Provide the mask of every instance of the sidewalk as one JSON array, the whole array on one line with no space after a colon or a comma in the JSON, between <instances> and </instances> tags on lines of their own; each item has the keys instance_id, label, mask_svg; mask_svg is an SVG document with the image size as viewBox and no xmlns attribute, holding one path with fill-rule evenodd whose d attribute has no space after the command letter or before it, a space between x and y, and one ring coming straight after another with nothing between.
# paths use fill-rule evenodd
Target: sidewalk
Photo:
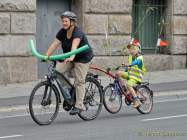
<instances>
[{"instance_id":1,"label":"sidewalk","mask_svg":"<svg viewBox=\"0 0 187 140\"><path fill-rule=\"evenodd\" d=\"M175 89L176 91L180 91L181 90L183 94L187 94L187 92L185 92L183 91L185 90L187 91L187 69L183 69L181 70L177 70L159 71L147 73L146 77L145 75L144 81L149 81L151 89L154 91L154 95L163 95L161 94L166 95L174 93ZM25 98L29 96L33 87L41 80L37 80L37 81L21 83L11 84L4 85L0 85L0 98L1 104L1 106L3 101L5 103L8 102L8 98L23 98L25 101ZM102 85L105 86L110 82L110 79L109 78L104 76L100 76ZM171 92L165 92L169 90ZM177 85L176 84L176 83L181 83Z\"/></svg>"}]
</instances>

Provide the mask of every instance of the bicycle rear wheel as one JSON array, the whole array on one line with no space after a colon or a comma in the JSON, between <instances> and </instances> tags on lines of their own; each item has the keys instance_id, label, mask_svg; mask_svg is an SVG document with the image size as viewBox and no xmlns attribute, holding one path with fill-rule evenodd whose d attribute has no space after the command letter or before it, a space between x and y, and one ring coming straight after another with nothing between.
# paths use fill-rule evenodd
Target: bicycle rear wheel
<instances>
[{"instance_id":1,"label":"bicycle rear wheel","mask_svg":"<svg viewBox=\"0 0 187 140\"><path fill-rule=\"evenodd\" d=\"M78 114L80 118L87 121L88 120L92 120L96 118L99 114L101 112L102 106L103 101L102 88L100 84L95 78L91 77L86 77L86 81L85 85L86 91L84 101L85 110L83 111L79 114Z\"/></svg>"},{"instance_id":2,"label":"bicycle rear wheel","mask_svg":"<svg viewBox=\"0 0 187 140\"><path fill-rule=\"evenodd\" d=\"M142 85L137 88L137 93L140 100L142 104L136 109L142 114L146 114L150 113L153 107L153 98L152 91L146 86L142 86Z\"/></svg>"},{"instance_id":3,"label":"bicycle rear wheel","mask_svg":"<svg viewBox=\"0 0 187 140\"><path fill-rule=\"evenodd\" d=\"M122 98L121 94L117 93L117 91L115 91L114 84L109 84L109 85L105 87L104 92L104 105L106 110L110 113L114 114L119 112L121 108L122 104Z\"/></svg>"},{"instance_id":4,"label":"bicycle rear wheel","mask_svg":"<svg viewBox=\"0 0 187 140\"><path fill-rule=\"evenodd\" d=\"M59 107L59 101L58 92L54 85L49 84L49 82L45 81L37 84L32 91L30 96L29 103L29 108L30 114L32 118L37 124L42 125L48 125L52 123L56 117L58 113Z\"/></svg>"}]
</instances>

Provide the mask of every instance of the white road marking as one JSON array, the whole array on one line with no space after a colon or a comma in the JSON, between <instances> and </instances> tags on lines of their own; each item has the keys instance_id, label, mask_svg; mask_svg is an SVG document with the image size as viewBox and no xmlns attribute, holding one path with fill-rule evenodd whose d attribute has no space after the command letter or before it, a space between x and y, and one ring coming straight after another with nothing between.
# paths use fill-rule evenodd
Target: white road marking
<instances>
[{"instance_id":1,"label":"white road marking","mask_svg":"<svg viewBox=\"0 0 187 140\"><path fill-rule=\"evenodd\" d=\"M154 103L163 103L168 102L181 101L187 100L187 98L183 98L179 99L172 99L160 100L155 101Z\"/></svg>"},{"instance_id":2,"label":"white road marking","mask_svg":"<svg viewBox=\"0 0 187 140\"><path fill-rule=\"evenodd\" d=\"M154 92L154 96L157 97L171 96L177 96L186 95L187 94L186 90L175 90L173 91L164 91L158 92Z\"/></svg>"},{"instance_id":3,"label":"white road marking","mask_svg":"<svg viewBox=\"0 0 187 140\"><path fill-rule=\"evenodd\" d=\"M23 135L11 135L7 136L4 136L0 137L0 139L15 138L16 137L23 137Z\"/></svg>"},{"instance_id":4,"label":"white road marking","mask_svg":"<svg viewBox=\"0 0 187 140\"><path fill-rule=\"evenodd\" d=\"M24 114L22 115L18 115L8 116L0 117L0 119L6 119L10 118L23 117L27 117L31 115L29 114ZM60 111L57 113L64 113L66 111Z\"/></svg>"},{"instance_id":5,"label":"white road marking","mask_svg":"<svg viewBox=\"0 0 187 140\"><path fill-rule=\"evenodd\" d=\"M23 114L25 115L20 115L8 116L0 117L0 119L4 119L13 118L20 117L31 116L28 114Z\"/></svg>"},{"instance_id":6,"label":"white road marking","mask_svg":"<svg viewBox=\"0 0 187 140\"><path fill-rule=\"evenodd\" d=\"M187 117L187 114L183 114L183 115L169 116L163 117L153 118L140 120L144 122L151 121L160 120L167 119L176 118L183 117Z\"/></svg>"}]
</instances>

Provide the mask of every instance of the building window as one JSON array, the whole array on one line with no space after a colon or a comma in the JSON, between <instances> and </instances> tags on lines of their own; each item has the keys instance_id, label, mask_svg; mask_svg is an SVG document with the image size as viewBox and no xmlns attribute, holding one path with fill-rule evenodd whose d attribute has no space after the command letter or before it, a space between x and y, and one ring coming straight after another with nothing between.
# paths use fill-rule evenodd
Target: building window
<instances>
[{"instance_id":1,"label":"building window","mask_svg":"<svg viewBox=\"0 0 187 140\"><path fill-rule=\"evenodd\" d=\"M167 0L133 0L133 9L132 13L133 19L133 25L132 36L137 38L140 42L142 46L142 49L144 53L152 53L155 51L156 47L157 40L159 36L162 36L163 40L165 37L165 24L166 16Z\"/></svg>"}]
</instances>

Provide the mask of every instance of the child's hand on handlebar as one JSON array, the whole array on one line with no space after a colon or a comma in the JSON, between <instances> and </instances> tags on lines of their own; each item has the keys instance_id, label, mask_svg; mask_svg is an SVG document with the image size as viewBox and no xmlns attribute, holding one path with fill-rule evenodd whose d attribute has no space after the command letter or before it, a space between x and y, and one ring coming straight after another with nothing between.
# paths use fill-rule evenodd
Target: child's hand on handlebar
<instances>
[{"instance_id":1,"label":"child's hand on handlebar","mask_svg":"<svg viewBox=\"0 0 187 140\"><path fill-rule=\"evenodd\" d=\"M122 62L121 67L131 67L131 65L123 63Z\"/></svg>"},{"instance_id":2,"label":"child's hand on handlebar","mask_svg":"<svg viewBox=\"0 0 187 140\"><path fill-rule=\"evenodd\" d=\"M122 62L121 67L124 67L125 65L125 63L123 63Z\"/></svg>"}]
</instances>

